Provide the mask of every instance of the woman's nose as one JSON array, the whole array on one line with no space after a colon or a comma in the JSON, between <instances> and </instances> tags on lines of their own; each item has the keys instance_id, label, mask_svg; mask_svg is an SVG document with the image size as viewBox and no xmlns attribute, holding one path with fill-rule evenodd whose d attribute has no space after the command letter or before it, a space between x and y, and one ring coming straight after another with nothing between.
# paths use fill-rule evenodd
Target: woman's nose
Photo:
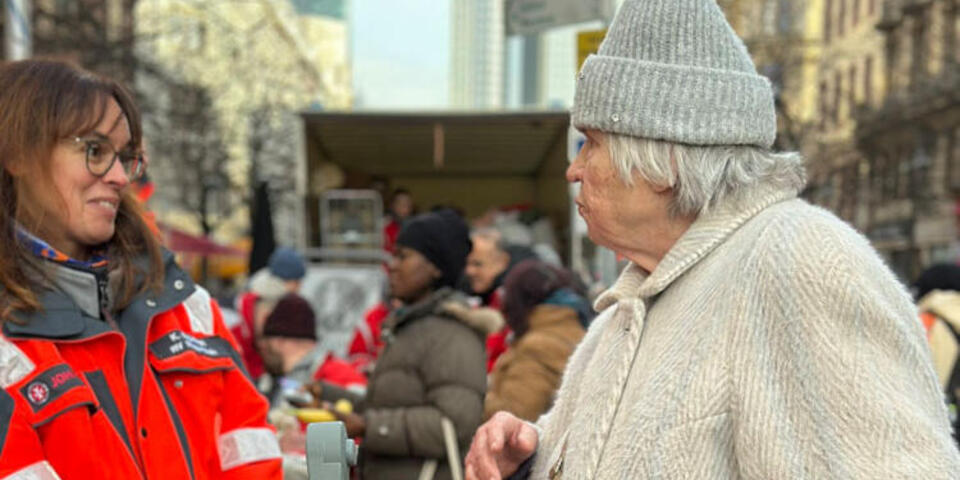
<instances>
[{"instance_id":1,"label":"woman's nose","mask_svg":"<svg viewBox=\"0 0 960 480\"><path fill-rule=\"evenodd\" d=\"M576 183L582 181L582 171L581 164L579 161L579 155L568 167L565 174L567 181L571 183Z\"/></svg>"},{"instance_id":2,"label":"woman's nose","mask_svg":"<svg viewBox=\"0 0 960 480\"><path fill-rule=\"evenodd\" d=\"M102 178L106 182L121 187L125 187L130 183L130 179L123 167L122 163L118 158Z\"/></svg>"}]
</instances>

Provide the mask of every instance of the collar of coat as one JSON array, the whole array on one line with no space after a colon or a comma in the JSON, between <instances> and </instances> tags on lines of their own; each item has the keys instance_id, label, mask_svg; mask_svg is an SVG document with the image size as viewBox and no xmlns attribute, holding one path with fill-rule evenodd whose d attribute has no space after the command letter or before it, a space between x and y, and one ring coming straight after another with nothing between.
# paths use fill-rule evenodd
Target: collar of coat
<instances>
[{"instance_id":1,"label":"collar of coat","mask_svg":"<svg viewBox=\"0 0 960 480\"><path fill-rule=\"evenodd\" d=\"M601 294L594 303L595 311L602 311L621 300L632 299L648 299L661 293L671 284L721 244L746 222L771 205L797 197L798 191L793 189L763 185L752 187L749 193L741 196L741 201L732 201L719 205L706 213L700 215L661 260L652 273L648 273L632 262L624 269L613 286Z\"/></svg>"},{"instance_id":2,"label":"collar of coat","mask_svg":"<svg viewBox=\"0 0 960 480\"><path fill-rule=\"evenodd\" d=\"M484 335L488 335L500 330L505 324L502 316L499 311L491 308L472 308L469 304L467 295L446 287L438 290L422 301L402 308L397 311L386 321L384 328L391 331L396 331L409 322L430 315L435 315L457 320Z\"/></svg>"},{"instance_id":3,"label":"collar of coat","mask_svg":"<svg viewBox=\"0 0 960 480\"><path fill-rule=\"evenodd\" d=\"M71 339L86 338L110 330L106 323L100 320L96 309L83 299L98 298L99 293L94 273L80 270L59 263L45 262L44 282L51 286L38 295L43 310L27 313L15 313L23 323L5 322L2 327L3 334L13 337L34 337L58 339ZM178 267L171 252L163 250L163 261L165 268L164 286L159 294L149 291L139 295L133 300L143 302L145 297L149 297L157 312L166 311L182 302L194 292L195 286L189 276ZM142 270L149 269L149 258L143 257L135 260L136 266ZM66 283L63 278L71 278Z\"/></svg>"}]
</instances>

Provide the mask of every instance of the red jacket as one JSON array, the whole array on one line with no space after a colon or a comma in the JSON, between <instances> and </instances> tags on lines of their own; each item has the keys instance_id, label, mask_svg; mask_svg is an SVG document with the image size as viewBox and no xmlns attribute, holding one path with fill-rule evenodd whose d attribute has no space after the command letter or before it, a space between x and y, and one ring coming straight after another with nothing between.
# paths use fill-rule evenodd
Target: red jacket
<instances>
[{"instance_id":1,"label":"red jacket","mask_svg":"<svg viewBox=\"0 0 960 480\"><path fill-rule=\"evenodd\" d=\"M244 364L252 379L257 379L265 372L262 359L255 345L254 324L254 318L255 306L257 299L257 295L252 292L246 292L238 298L237 305L241 321L234 326L230 330L238 345L241 353Z\"/></svg>"},{"instance_id":2,"label":"red jacket","mask_svg":"<svg viewBox=\"0 0 960 480\"><path fill-rule=\"evenodd\" d=\"M162 292L141 295L115 317L119 332L80 306L84 298L98 299L96 275L73 269L74 277L95 288L85 297L78 297L76 292L47 290L41 295L44 311L22 316L24 323L4 323L0 342L0 478L77 479L200 479L281 478L280 451L273 431L266 423L267 402L261 397L241 367L234 340L224 325L217 305L175 265L167 253L167 274Z\"/></svg>"},{"instance_id":3,"label":"red jacket","mask_svg":"<svg viewBox=\"0 0 960 480\"><path fill-rule=\"evenodd\" d=\"M382 322L389 316L390 312L386 302L381 302L366 312L363 323L359 324L354 331L354 335L348 349L348 357L353 367L360 371L365 371L375 363L383 344L381 333Z\"/></svg>"},{"instance_id":4,"label":"red jacket","mask_svg":"<svg viewBox=\"0 0 960 480\"><path fill-rule=\"evenodd\" d=\"M506 324L503 328L496 332L489 334L486 339L487 365L487 373L491 373L499 357L508 350L508 340L511 330ZM501 310L501 300L503 288L499 287L489 295L486 306L494 309Z\"/></svg>"},{"instance_id":5,"label":"red jacket","mask_svg":"<svg viewBox=\"0 0 960 480\"><path fill-rule=\"evenodd\" d=\"M343 388L361 388L365 389L367 384L367 378L359 372L350 364L328 353L313 375L313 380L319 380L339 386Z\"/></svg>"}]
</instances>

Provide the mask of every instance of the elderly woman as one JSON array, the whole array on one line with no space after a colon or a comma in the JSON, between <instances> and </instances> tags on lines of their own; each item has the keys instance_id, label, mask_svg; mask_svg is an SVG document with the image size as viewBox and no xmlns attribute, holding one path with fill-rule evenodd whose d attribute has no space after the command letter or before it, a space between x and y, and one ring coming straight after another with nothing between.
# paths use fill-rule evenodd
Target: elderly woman
<instances>
[{"instance_id":1,"label":"elderly woman","mask_svg":"<svg viewBox=\"0 0 960 480\"><path fill-rule=\"evenodd\" d=\"M567 180L582 184L577 203L592 239L631 260L614 286L597 299L595 307L602 311L569 361L555 406L533 426L503 412L478 429L467 460L467 478L629 478L792 479L960 478L960 456L951 440L947 415L910 297L864 238L831 214L795 197L805 181L799 156L770 152L776 129L772 92L713 0L626 0L612 23L598 54L587 59L578 81L571 122L586 134L588 140L567 172Z\"/></svg>"},{"instance_id":2,"label":"elderly woman","mask_svg":"<svg viewBox=\"0 0 960 480\"><path fill-rule=\"evenodd\" d=\"M115 82L60 62L30 60L0 64L0 281L0 479L200 478L205 479L282 478L280 452L273 430L266 425L267 405L244 372L236 346L209 294L176 265L171 254L161 248L129 186L144 172L140 116L129 92Z\"/></svg>"}]
</instances>

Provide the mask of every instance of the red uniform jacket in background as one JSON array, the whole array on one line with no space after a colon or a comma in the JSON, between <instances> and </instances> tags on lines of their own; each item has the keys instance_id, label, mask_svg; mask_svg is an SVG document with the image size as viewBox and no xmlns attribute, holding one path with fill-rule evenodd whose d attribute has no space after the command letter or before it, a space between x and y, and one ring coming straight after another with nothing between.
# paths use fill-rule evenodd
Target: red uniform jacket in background
<instances>
[{"instance_id":1,"label":"red uniform jacket in background","mask_svg":"<svg viewBox=\"0 0 960 480\"><path fill-rule=\"evenodd\" d=\"M237 305L240 318L240 322L233 326L230 330L239 347L242 357L245 366L252 379L256 379L265 373L262 359L256 347L254 330L255 330L254 320L255 306L258 298L256 294L252 292L246 292L238 298Z\"/></svg>"}]
</instances>

